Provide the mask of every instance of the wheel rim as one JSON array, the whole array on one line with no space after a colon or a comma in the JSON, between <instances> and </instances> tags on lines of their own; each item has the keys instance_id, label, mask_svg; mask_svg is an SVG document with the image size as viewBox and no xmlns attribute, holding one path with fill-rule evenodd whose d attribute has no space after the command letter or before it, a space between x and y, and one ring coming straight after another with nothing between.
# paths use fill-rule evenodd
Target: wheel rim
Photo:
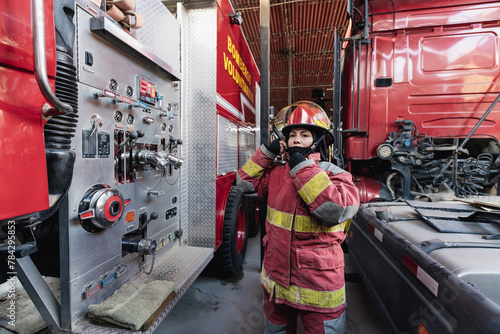
<instances>
[{"instance_id":1,"label":"wheel rim","mask_svg":"<svg viewBox=\"0 0 500 334\"><path fill-rule=\"evenodd\" d=\"M243 206L244 205L240 205L238 209L238 213L236 231L236 249L239 254L242 250L245 242L246 236L246 223L245 212Z\"/></svg>"},{"instance_id":2,"label":"wheel rim","mask_svg":"<svg viewBox=\"0 0 500 334\"><path fill-rule=\"evenodd\" d=\"M259 222L260 216L260 201L256 200L254 201L255 205L255 210L254 214L255 216L255 220L253 220L257 223Z\"/></svg>"}]
</instances>

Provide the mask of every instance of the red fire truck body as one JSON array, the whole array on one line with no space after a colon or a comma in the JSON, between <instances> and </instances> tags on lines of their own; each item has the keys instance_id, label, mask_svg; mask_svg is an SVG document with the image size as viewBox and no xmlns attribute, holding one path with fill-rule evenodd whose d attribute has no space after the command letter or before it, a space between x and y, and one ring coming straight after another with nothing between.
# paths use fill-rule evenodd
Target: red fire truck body
<instances>
[{"instance_id":1,"label":"red fire truck body","mask_svg":"<svg viewBox=\"0 0 500 334\"><path fill-rule=\"evenodd\" d=\"M347 40L337 39L337 45L346 42L341 88L334 82L334 90L343 98L334 115L337 127L337 160L353 173L363 204L353 219L346 240L349 256L392 332L403 333L497 333L500 329L500 294L496 291L499 277L500 233L498 213L500 201L497 195L499 167L500 86L497 79L500 72L499 60L500 6L499 1L355 1L351 13L354 20L354 34Z\"/></svg>"},{"instance_id":2,"label":"red fire truck body","mask_svg":"<svg viewBox=\"0 0 500 334\"><path fill-rule=\"evenodd\" d=\"M227 1L218 1L219 10L217 15L217 114L238 127L239 137L238 141L239 145L230 151L238 160L238 168L243 165L256 148L255 134L256 116L260 117L259 88L260 74L239 24L232 24L228 14L234 12L231 3ZM216 218L217 228L216 247L218 248L222 242L224 212L231 187L235 183L236 171L218 171L216 183L217 189ZM242 247L245 237L244 225L241 225L237 247ZM249 229L256 229L253 212L249 217L249 224L255 225ZM244 138L244 133L252 133L254 138ZM250 148L248 143L246 139L250 139ZM217 151L218 156L223 152Z\"/></svg>"},{"instance_id":3,"label":"red fire truck body","mask_svg":"<svg viewBox=\"0 0 500 334\"><path fill-rule=\"evenodd\" d=\"M4 4L4 8L0 13L0 36L3 36L3 41L0 45L0 72L2 85L1 114L0 131L4 134L0 139L0 183L2 187L0 194L0 201L2 205L0 212L0 219L4 219L43 210L48 209L49 203L43 134L42 110L45 100L41 93L34 75L32 37L29 1L17 1ZM48 1L45 5L46 18L45 23L46 29L47 67L50 84L54 87L55 69L55 42L53 12L53 5ZM29 137L29 145L26 144Z\"/></svg>"},{"instance_id":4,"label":"red fire truck body","mask_svg":"<svg viewBox=\"0 0 500 334\"><path fill-rule=\"evenodd\" d=\"M500 91L497 80L500 70L498 63L498 36L500 29L497 23L500 7L496 1L435 1L423 4L417 1L369 1L369 38L359 38L349 45L346 51L342 93L342 124L344 136L343 149L346 162L358 179L363 202L367 202L380 197L385 199L408 198L410 193L397 192L398 184L406 182L411 183L411 192L429 192L449 177L446 168L443 174L428 172L434 168L442 169L444 162L438 164L452 154L445 146L452 150L451 146L461 144L491 105ZM497 104L474 133L466 146L469 156L475 159L496 159L499 153L498 142L500 108ZM480 192L489 192L499 171L492 171L483 181L471 181L466 174L463 182L479 183L483 188L475 187ZM405 120L409 126L410 138L395 138L401 131ZM381 157L379 153L385 143L391 157ZM396 176L387 182L389 174L387 170L396 172ZM406 169L411 177L404 181ZM467 159L464 154L458 159Z\"/></svg>"}]
</instances>

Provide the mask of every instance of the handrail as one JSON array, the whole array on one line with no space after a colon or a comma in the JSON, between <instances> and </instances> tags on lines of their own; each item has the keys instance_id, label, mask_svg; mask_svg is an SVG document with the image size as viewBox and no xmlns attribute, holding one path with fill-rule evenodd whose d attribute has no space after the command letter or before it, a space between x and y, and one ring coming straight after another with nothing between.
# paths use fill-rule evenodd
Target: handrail
<instances>
[{"instance_id":1,"label":"handrail","mask_svg":"<svg viewBox=\"0 0 500 334\"><path fill-rule=\"evenodd\" d=\"M74 113L72 106L59 100L56 96L51 87L48 78L46 61L45 30L44 23L45 25L44 12L44 0L31 0L33 44L33 51L34 71L40 89L46 100L56 109L64 114L70 114Z\"/></svg>"}]
</instances>

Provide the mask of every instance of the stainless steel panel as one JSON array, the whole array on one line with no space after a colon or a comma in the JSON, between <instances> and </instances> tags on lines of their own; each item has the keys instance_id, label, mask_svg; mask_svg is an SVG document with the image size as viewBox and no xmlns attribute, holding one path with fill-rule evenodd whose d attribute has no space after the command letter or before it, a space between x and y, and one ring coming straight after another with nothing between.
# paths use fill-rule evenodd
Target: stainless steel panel
<instances>
[{"instance_id":1,"label":"stainless steel panel","mask_svg":"<svg viewBox=\"0 0 500 334\"><path fill-rule=\"evenodd\" d=\"M124 280L119 278L112 282L107 286L101 289L87 299L83 297L86 290L86 286L91 286L90 289L97 286L101 280L101 276L108 275L112 275L115 271L115 267L121 264L121 250L119 253L115 253L115 256L103 261L98 258L94 258L95 267L88 271L83 273L76 278L71 280L69 287L71 299L70 308L70 313L72 316L72 321L86 314L89 305L96 304L100 302L108 297L125 282ZM90 248L100 249L98 247L87 247ZM66 283L61 281L61 285ZM82 253L86 253L84 251L80 250Z\"/></svg>"},{"instance_id":2,"label":"stainless steel panel","mask_svg":"<svg viewBox=\"0 0 500 334\"><path fill-rule=\"evenodd\" d=\"M103 11L99 9L89 0L75 0L76 5L83 9L91 15L97 18L94 23L98 30L104 28L111 36L103 36L126 47L130 51L142 54L141 58L145 60L147 58L158 64L157 70L165 70L170 71L173 76L180 78L180 48L178 47L180 42L180 27L178 22L172 14L165 7L160 0L145 0L137 1L135 11L142 15L145 23L142 28L126 30ZM101 7L103 10L105 1L103 0Z\"/></svg>"},{"instance_id":3,"label":"stainless steel panel","mask_svg":"<svg viewBox=\"0 0 500 334\"><path fill-rule=\"evenodd\" d=\"M216 109L216 72L217 30L216 21L217 9L215 2L209 7L201 9L193 9L188 11L179 3L177 13L181 25L182 63L181 70L183 74L182 89L182 136L187 143L183 148L183 153L186 160L183 170L181 185L181 196L184 200L181 204L181 227L184 231L188 231L188 241L190 246L215 247L215 238L216 148L216 128L217 124Z\"/></svg>"},{"instance_id":4,"label":"stainless steel panel","mask_svg":"<svg viewBox=\"0 0 500 334\"><path fill-rule=\"evenodd\" d=\"M179 193L179 178L183 168L163 174L152 166L131 165L120 162L119 155L115 157L115 132L143 131L144 136L137 139L137 144L153 152L170 152L169 144L171 138L180 139L180 115L176 107L180 105L179 84L168 79L159 72L152 71L135 59L90 31L90 14L77 5L77 50L79 120L72 146L76 154L73 181L68 194L68 239L69 259L68 276L70 280L70 306L73 325L78 325L89 304L101 302L126 281L139 274L138 255L132 254L122 257L122 236L139 228L139 215L146 212L148 219L154 211L159 217L148 224L146 236L160 243L179 229L179 214L167 217L165 211L178 208L181 199ZM125 200L131 201L123 207L124 214L115 225L99 232L89 233L81 227L78 215L80 203L85 192L95 184L105 184L120 192ZM158 101L146 107L128 107L138 103L138 77L143 78L156 85L156 91L164 96L163 108ZM84 148L92 154L93 150L86 147L86 136L92 133L95 118L100 119L96 134L109 134L110 154L84 155ZM83 298L84 286L99 283L104 274L112 275L118 265L129 265L126 274L87 299ZM110 91L109 83L112 78L119 84L115 94L126 96L126 86L134 88L130 103L117 103L109 96L94 98L94 93L102 93L103 88ZM120 183L115 178L115 167L117 163L130 172L129 178ZM158 260L180 241L174 240L159 249ZM85 52L93 53L93 65L85 64ZM179 49L177 36L172 47ZM122 116L121 121L114 118L118 111ZM134 117L134 122L127 123L127 117ZM178 146L178 155L182 156L182 146ZM129 157L126 145L122 151ZM172 109L167 117L169 103Z\"/></svg>"},{"instance_id":5,"label":"stainless steel panel","mask_svg":"<svg viewBox=\"0 0 500 334\"><path fill-rule=\"evenodd\" d=\"M234 172L238 170L238 126L234 123L221 116L218 116L217 149L217 174L219 175L231 172Z\"/></svg>"},{"instance_id":6,"label":"stainless steel panel","mask_svg":"<svg viewBox=\"0 0 500 334\"><path fill-rule=\"evenodd\" d=\"M78 80L83 83L87 84L101 90L105 89L113 91L109 86L111 78L117 81L118 86L115 92L120 95L127 96L126 92L127 86L132 87L134 91L132 99L137 100L138 95L136 82L138 73L143 73L143 77L147 80L157 85L157 92L163 95L164 106L166 106L170 103L179 103L178 91L174 90L174 85L178 85L178 83L167 81L157 72L144 69L144 65L138 62L124 51L112 45L108 42L90 31L90 23L91 15L78 7L77 14L77 24L78 28L77 41L77 47L78 53L77 62ZM93 62L91 66L85 63L86 53L92 54ZM106 99L111 103L111 99Z\"/></svg>"}]
</instances>

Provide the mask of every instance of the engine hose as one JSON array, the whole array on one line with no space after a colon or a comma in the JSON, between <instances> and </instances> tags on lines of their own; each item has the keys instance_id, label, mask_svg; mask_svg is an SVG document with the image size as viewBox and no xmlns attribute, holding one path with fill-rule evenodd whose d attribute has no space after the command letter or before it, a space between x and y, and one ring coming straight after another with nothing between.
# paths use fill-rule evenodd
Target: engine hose
<instances>
[{"instance_id":1,"label":"engine hose","mask_svg":"<svg viewBox=\"0 0 500 334\"><path fill-rule=\"evenodd\" d=\"M392 199L395 199L395 192L392 187L391 182L392 178L398 174L395 172L393 173L392 173L388 176L386 181L386 185L392 197Z\"/></svg>"},{"instance_id":2,"label":"engine hose","mask_svg":"<svg viewBox=\"0 0 500 334\"><path fill-rule=\"evenodd\" d=\"M76 157L76 153L72 150L71 145L72 139L75 135L78 118L78 88L76 80L76 69L73 65L73 60L71 55L62 50L58 47L56 51L57 57L57 63L55 95L60 100L71 105L75 113L70 115L60 115L54 116L46 123L44 128L48 186L49 194L49 209L38 213L39 222L47 219L56 212L67 193L72 181L74 164Z\"/></svg>"},{"instance_id":3,"label":"engine hose","mask_svg":"<svg viewBox=\"0 0 500 334\"><path fill-rule=\"evenodd\" d=\"M78 113L78 87L76 81L76 69L73 63L71 56L58 50L57 53L57 65L55 94L61 101L71 105L75 113L70 115L61 115L53 116L46 124L44 128L45 144L45 148L51 148L71 150L71 139L75 134L78 118L77 111Z\"/></svg>"}]
</instances>

